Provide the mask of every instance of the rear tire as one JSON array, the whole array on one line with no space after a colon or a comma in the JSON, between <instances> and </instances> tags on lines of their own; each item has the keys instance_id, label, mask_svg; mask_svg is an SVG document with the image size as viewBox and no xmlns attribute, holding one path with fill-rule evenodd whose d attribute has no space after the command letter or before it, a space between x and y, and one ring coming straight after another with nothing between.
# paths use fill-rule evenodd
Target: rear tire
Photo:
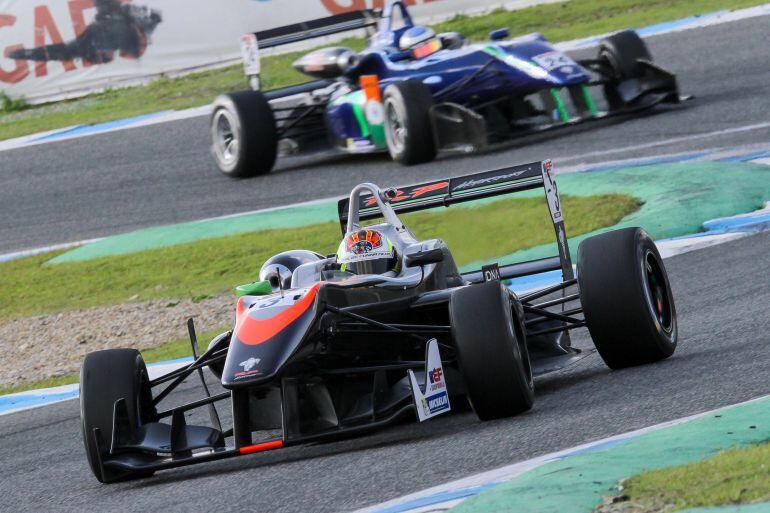
<instances>
[{"instance_id":1,"label":"rear tire","mask_svg":"<svg viewBox=\"0 0 770 513\"><path fill-rule=\"evenodd\" d=\"M672 355L676 348L678 335L676 312L672 292L663 262L654 243L642 228L627 228L606 233L586 239L579 246L577 267L581 301L588 329L599 353L609 368L618 369L659 361Z\"/></svg>"},{"instance_id":2,"label":"rear tire","mask_svg":"<svg viewBox=\"0 0 770 513\"><path fill-rule=\"evenodd\" d=\"M530 409L534 400L534 387L524 331L520 318L514 311L510 294L500 282L491 281L483 284L467 286L456 290L450 300L450 319L453 340L457 351L459 368L465 379L469 400L478 417L483 421L513 416Z\"/></svg>"},{"instance_id":3,"label":"rear tire","mask_svg":"<svg viewBox=\"0 0 770 513\"><path fill-rule=\"evenodd\" d=\"M433 161L437 153L430 118L430 110L434 103L433 97L428 87L418 80L406 80L389 85L384 91L385 129L387 146L392 159L406 165L413 165Z\"/></svg>"},{"instance_id":4,"label":"rear tire","mask_svg":"<svg viewBox=\"0 0 770 513\"><path fill-rule=\"evenodd\" d=\"M90 353L85 358L81 369L80 382L80 405L82 433L88 461L94 475L101 482L106 483L120 480L126 477L136 478L150 476L152 472L128 476L123 472L105 468L103 475L99 463L99 449L94 439L94 428L100 429L103 442L101 450L101 458L108 456L112 433L114 404L120 397L125 399L131 426L135 427L154 420L156 412L152 404L152 396L146 366L139 351L132 349L112 349Z\"/></svg>"},{"instance_id":5,"label":"rear tire","mask_svg":"<svg viewBox=\"0 0 770 513\"><path fill-rule=\"evenodd\" d=\"M215 100L210 129L212 154L220 171L230 177L243 178L266 174L272 170L276 162L278 149L278 138L274 114L270 105L264 94L258 91L242 91L220 96Z\"/></svg>"}]
</instances>

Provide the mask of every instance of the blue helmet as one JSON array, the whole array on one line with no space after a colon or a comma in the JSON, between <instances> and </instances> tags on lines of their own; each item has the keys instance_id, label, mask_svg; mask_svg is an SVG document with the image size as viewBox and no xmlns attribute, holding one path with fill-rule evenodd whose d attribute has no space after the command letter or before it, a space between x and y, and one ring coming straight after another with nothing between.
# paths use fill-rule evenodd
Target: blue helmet
<instances>
[{"instance_id":1,"label":"blue helmet","mask_svg":"<svg viewBox=\"0 0 770 513\"><path fill-rule=\"evenodd\" d=\"M411 51L436 38L436 34L435 31L428 27L422 26L415 26L406 30L401 36L399 42L399 47L401 51Z\"/></svg>"}]
</instances>

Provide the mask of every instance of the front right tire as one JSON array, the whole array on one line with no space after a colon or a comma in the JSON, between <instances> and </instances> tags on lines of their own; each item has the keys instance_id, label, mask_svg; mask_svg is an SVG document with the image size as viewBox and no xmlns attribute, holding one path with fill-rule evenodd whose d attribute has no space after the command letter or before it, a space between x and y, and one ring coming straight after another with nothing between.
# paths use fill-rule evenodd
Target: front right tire
<instances>
[{"instance_id":1,"label":"front right tire","mask_svg":"<svg viewBox=\"0 0 770 513\"><path fill-rule=\"evenodd\" d=\"M654 243L642 228L626 228L605 233L585 239L579 246L577 270L581 301L588 330L600 355L609 368L618 369L655 362L671 356L676 349L678 334L677 316L671 287L662 259Z\"/></svg>"}]
</instances>

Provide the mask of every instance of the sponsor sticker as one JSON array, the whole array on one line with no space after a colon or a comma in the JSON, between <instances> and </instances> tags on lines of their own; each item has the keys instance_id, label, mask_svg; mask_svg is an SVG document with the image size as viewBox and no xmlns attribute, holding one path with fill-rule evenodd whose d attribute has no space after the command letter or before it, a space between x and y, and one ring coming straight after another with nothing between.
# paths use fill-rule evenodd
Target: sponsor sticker
<instances>
[{"instance_id":1,"label":"sponsor sticker","mask_svg":"<svg viewBox=\"0 0 770 513\"><path fill-rule=\"evenodd\" d=\"M437 339L431 339L428 343L426 353L425 382L424 386L418 384L415 374L410 368L408 375L418 418L420 422L451 410L441 357L438 348Z\"/></svg>"},{"instance_id":2,"label":"sponsor sticker","mask_svg":"<svg viewBox=\"0 0 770 513\"><path fill-rule=\"evenodd\" d=\"M446 388L443 378L443 370L441 367L437 367L428 373L429 382L429 386L427 391L432 392Z\"/></svg>"},{"instance_id":3,"label":"sponsor sticker","mask_svg":"<svg viewBox=\"0 0 770 513\"><path fill-rule=\"evenodd\" d=\"M364 109L365 111L365 116L368 122L372 125L381 125L384 123L385 117L383 105L378 101L369 100L371 101L366 102Z\"/></svg>"},{"instance_id":4,"label":"sponsor sticker","mask_svg":"<svg viewBox=\"0 0 770 513\"><path fill-rule=\"evenodd\" d=\"M547 71L560 70L565 73L572 73L578 65L573 60L564 54L558 51L551 51L533 57L533 60L540 66ZM569 70L565 68L571 68Z\"/></svg>"},{"instance_id":5,"label":"sponsor sticker","mask_svg":"<svg viewBox=\"0 0 770 513\"><path fill-rule=\"evenodd\" d=\"M542 168L542 175L548 204L554 224L563 220L561 209L560 197L559 194L555 179L553 177L553 168L551 160L543 161Z\"/></svg>"},{"instance_id":6,"label":"sponsor sticker","mask_svg":"<svg viewBox=\"0 0 770 513\"><path fill-rule=\"evenodd\" d=\"M261 359L252 357L241 363L238 365L244 367L244 371L249 371L261 361Z\"/></svg>"},{"instance_id":7,"label":"sponsor sticker","mask_svg":"<svg viewBox=\"0 0 770 513\"><path fill-rule=\"evenodd\" d=\"M467 180L459 184L453 188L453 192L465 189L479 187L487 185L491 185L516 178L527 172L527 170L522 170L513 172L484 178Z\"/></svg>"},{"instance_id":8,"label":"sponsor sticker","mask_svg":"<svg viewBox=\"0 0 770 513\"><path fill-rule=\"evenodd\" d=\"M240 46L244 66L245 74L249 76L254 75L259 75L261 71L261 63L259 53L259 47L257 37L253 34L247 34L241 37Z\"/></svg>"},{"instance_id":9,"label":"sponsor sticker","mask_svg":"<svg viewBox=\"0 0 770 513\"><path fill-rule=\"evenodd\" d=\"M370 139L365 137L359 138L348 138L346 142L348 151L355 153L362 153L369 152L376 147L371 143Z\"/></svg>"},{"instance_id":10,"label":"sponsor sticker","mask_svg":"<svg viewBox=\"0 0 770 513\"><path fill-rule=\"evenodd\" d=\"M422 197L432 197L440 195L447 192L449 185L449 181L442 181L429 184L400 189L391 189L391 193L387 200L391 203L397 203ZM367 195L362 198L361 207L369 207L376 204L376 200L372 195Z\"/></svg>"},{"instance_id":11,"label":"sponsor sticker","mask_svg":"<svg viewBox=\"0 0 770 513\"><path fill-rule=\"evenodd\" d=\"M243 371L235 373L234 377L236 380L245 378L251 376L261 374L260 370L254 368L262 360L259 358L251 357L246 360L238 364L243 367Z\"/></svg>"},{"instance_id":12,"label":"sponsor sticker","mask_svg":"<svg viewBox=\"0 0 770 513\"><path fill-rule=\"evenodd\" d=\"M501 281L499 265L496 263L485 266L482 266L482 274L484 282L495 281Z\"/></svg>"},{"instance_id":13,"label":"sponsor sticker","mask_svg":"<svg viewBox=\"0 0 770 513\"><path fill-rule=\"evenodd\" d=\"M446 411L450 408L448 396L446 392L447 391L443 391L427 397L426 396L425 401L427 405L427 409L430 415L435 415L444 411Z\"/></svg>"}]
</instances>

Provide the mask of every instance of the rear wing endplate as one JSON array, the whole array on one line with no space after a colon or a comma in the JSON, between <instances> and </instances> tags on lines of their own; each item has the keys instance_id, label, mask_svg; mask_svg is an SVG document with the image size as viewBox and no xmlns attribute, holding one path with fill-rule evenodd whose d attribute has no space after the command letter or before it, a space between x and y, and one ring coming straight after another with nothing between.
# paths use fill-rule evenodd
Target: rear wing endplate
<instances>
[{"instance_id":1,"label":"rear wing endplate","mask_svg":"<svg viewBox=\"0 0 770 513\"><path fill-rule=\"evenodd\" d=\"M396 213L414 212L439 207L448 207L454 204L534 189L543 187L555 232L559 255L544 259L504 266L500 268L501 278L507 279L561 269L564 281L575 279L563 219L560 196L553 173L553 166L550 160L537 162L420 184L387 190L388 200ZM359 220L363 221L381 218L381 213L374 198L370 195L360 197L359 212ZM349 209L349 197L338 201L338 213L343 234L346 233L347 221ZM481 270L463 274L465 279L472 282L483 281Z\"/></svg>"},{"instance_id":2,"label":"rear wing endplate","mask_svg":"<svg viewBox=\"0 0 770 513\"><path fill-rule=\"evenodd\" d=\"M345 32L376 27L379 19L379 12L371 9L365 9L270 29L241 36L241 51L244 63L245 73L250 79L253 88L259 90L259 77L261 69L260 56L260 50L268 49L299 42Z\"/></svg>"}]
</instances>

